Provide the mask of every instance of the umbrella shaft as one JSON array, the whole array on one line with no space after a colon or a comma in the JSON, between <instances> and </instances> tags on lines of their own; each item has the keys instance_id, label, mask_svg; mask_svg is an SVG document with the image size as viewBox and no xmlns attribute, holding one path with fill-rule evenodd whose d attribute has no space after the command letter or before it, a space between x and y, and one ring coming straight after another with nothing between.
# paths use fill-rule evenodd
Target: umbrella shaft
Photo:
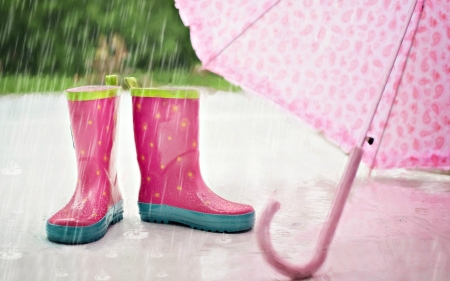
<instances>
[{"instance_id":1,"label":"umbrella shaft","mask_svg":"<svg viewBox=\"0 0 450 281\"><path fill-rule=\"evenodd\" d=\"M392 56L390 61L389 66L384 76L376 99L369 113L368 117L361 133L361 135L357 143L358 147L362 147L365 141L372 122L373 120L379 104L384 93L391 74L403 42L407 31L412 19L413 14L416 9L418 4L420 3L418 14L418 19L420 19L421 12L423 7L424 0L414 0L408 12L407 22L403 28L402 35L397 43L395 51Z\"/></svg>"},{"instance_id":2,"label":"umbrella shaft","mask_svg":"<svg viewBox=\"0 0 450 281\"><path fill-rule=\"evenodd\" d=\"M354 147L352 150L344 172L339 183L336 196L335 196L332 209L330 213L329 217L322 230L319 237L318 247L317 248L320 253L323 249L327 249L334 235L334 233L339 221L347 199L360 164L363 153L362 148L358 147Z\"/></svg>"}]
</instances>

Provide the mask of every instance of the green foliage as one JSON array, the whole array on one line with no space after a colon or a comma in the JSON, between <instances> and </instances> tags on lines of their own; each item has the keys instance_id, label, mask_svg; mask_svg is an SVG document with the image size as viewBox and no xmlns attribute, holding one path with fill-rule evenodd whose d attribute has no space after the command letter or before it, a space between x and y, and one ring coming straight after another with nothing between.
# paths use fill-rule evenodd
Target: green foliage
<instances>
[{"instance_id":1,"label":"green foliage","mask_svg":"<svg viewBox=\"0 0 450 281\"><path fill-rule=\"evenodd\" d=\"M0 17L4 23L0 27L0 72L8 74L26 73L31 74L51 74L58 73L64 76L70 76L85 73L87 64L93 59L98 39L101 34L111 37L115 32L124 38L129 54L126 65L129 69L140 69L147 71L158 69L172 69L182 67L189 67L198 62L190 43L189 30L182 23L173 1L164 0L52 0L0 0Z\"/></svg>"},{"instance_id":2,"label":"green foliage","mask_svg":"<svg viewBox=\"0 0 450 281\"><path fill-rule=\"evenodd\" d=\"M150 73L140 72L133 73L133 76L137 78L141 86L147 87L167 85L178 86L199 86L211 88L218 90L233 92L237 92L240 88L231 84L221 77L208 72L202 73L196 73L182 68L163 71L154 71ZM87 85L87 81L83 79L75 82L73 78L59 75L50 76L46 75L33 76L27 75L10 75L6 76L0 76L0 95L10 94L33 93L41 93L50 92L61 93L67 89L78 86ZM123 81L123 77L119 77L120 81ZM122 86L125 86L123 82Z\"/></svg>"},{"instance_id":3,"label":"green foliage","mask_svg":"<svg viewBox=\"0 0 450 281\"><path fill-rule=\"evenodd\" d=\"M75 83L73 78L60 76L51 76L45 75L39 76L17 75L10 75L12 76L0 77L0 95L9 94L33 93L56 92L61 92L72 87L82 85L79 83Z\"/></svg>"}]
</instances>

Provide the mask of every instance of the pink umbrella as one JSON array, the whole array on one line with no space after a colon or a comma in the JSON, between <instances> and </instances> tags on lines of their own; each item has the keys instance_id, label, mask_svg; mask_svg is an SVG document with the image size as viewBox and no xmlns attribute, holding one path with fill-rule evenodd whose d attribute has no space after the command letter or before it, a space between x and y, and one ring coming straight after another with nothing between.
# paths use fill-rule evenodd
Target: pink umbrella
<instances>
[{"instance_id":1,"label":"pink umbrella","mask_svg":"<svg viewBox=\"0 0 450 281\"><path fill-rule=\"evenodd\" d=\"M283 274L296 278L311 276L323 263L361 159L371 168L431 168L450 169L450 0L335 0L299 1L283 0L176 0L176 5L185 24L190 27L192 44L205 69L212 71L241 86L248 91L268 98L306 121L331 141L350 154L348 163L339 185L330 216L321 232L315 254L310 262L301 266L290 264L277 255L270 242L269 225L280 204L272 199L260 218L257 228L258 242L267 261ZM375 140L371 146L365 145L366 139Z\"/></svg>"}]
</instances>

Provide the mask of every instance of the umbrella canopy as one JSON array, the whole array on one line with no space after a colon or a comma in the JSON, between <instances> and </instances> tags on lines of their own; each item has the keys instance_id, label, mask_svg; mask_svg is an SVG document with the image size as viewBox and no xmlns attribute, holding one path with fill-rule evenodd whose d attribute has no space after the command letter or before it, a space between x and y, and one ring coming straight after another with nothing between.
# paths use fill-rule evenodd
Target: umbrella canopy
<instances>
[{"instance_id":1,"label":"umbrella canopy","mask_svg":"<svg viewBox=\"0 0 450 281\"><path fill-rule=\"evenodd\" d=\"M183 22L191 28L191 40L204 68L219 74L250 91L268 98L306 121L345 151L351 151L348 163L339 184L331 212L320 234L314 255L308 263L298 266L286 261L276 253L270 241L269 225L280 205L272 198L260 217L257 227L257 239L265 259L281 273L294 278L304 278L314 274L324 261L360 163L361 159L371 167L386 168L400 167L417 168L450 168L450 20L450 0L300 0L228 0L176 0ZM363 145L368 135L375 139L374 146Z\"/></svg>"},{"instance_id":2,"label":"umbrella canopy","mask_svg":"<svg viewBox=\"0 0 450 281\"><path fill-rule=\"evenodd\" d=\"M450 0L426 0L421 15L422 1L415 7L417 0L322 0L318 1L260 0L202 0L198 1L176 0L183 22L190 27L192 44L205 69L217 73L251 91L268 98L306 121L347 152L356 144L379 92L383 94L368 134L375 139L374 145L364 147L363 161L371 167L386 168L400 167L419 168L439 167L447 170L450 166ZM415 8L411 21L408 14ZM397 53L396 46L401 46Z\"/></svg>"}]
</instances>

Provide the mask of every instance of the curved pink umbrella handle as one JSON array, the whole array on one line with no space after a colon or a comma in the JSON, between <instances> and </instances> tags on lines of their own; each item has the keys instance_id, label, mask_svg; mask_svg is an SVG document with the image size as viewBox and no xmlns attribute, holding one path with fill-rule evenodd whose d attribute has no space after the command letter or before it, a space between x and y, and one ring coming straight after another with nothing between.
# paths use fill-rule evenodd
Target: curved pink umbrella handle
<instances>
[{"instance_id":1,"label":"curved pink umbrella handle","mask_svg":"<svg viewBox=\"0 0 450 281\"><path fill-rule=\"evenodd\" d=\"M330 244L341 215L362 157L363 151L361 147L354 147L351 152L346 168L339 184L337 193L333 203L331 212L320 234L316 250L313 257L310 262L304 265L294 265L281 258L275 251L271 243L270 234L270 224L275 214L280 209L280 203L271 198L266 208L263 212L258 222L256 231L257 241L265 259L270 264L279 272L294 279L301 279L309 277L317 271L323 263L326 257L329 244Z\"/></svg>"}]
</instances>

